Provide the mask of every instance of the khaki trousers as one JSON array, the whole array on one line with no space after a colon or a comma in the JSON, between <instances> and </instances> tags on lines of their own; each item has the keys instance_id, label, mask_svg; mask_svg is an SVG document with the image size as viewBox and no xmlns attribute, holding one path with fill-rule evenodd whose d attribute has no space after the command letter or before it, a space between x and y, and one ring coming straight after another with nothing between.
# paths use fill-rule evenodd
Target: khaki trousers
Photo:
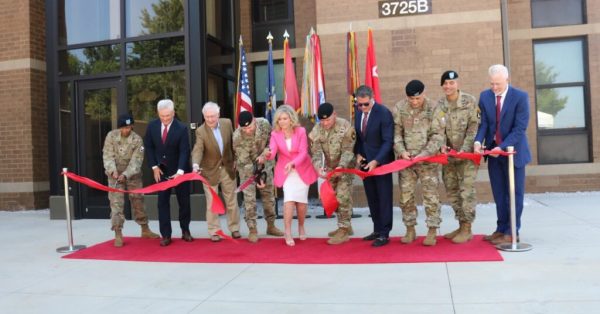
<instances>
[{"instance_id":1,"label":"khaki trousers","mask_svg":"<svg viewBox=\"0 0 600 314\"><path fill-rule=\"evenodd\" d=\"M218 191L219 186L223 196L227 219L228 229L231 232L239 231L240 215L235 191L236 187L236 181L231 179L223 166L218 173L219 177L219 182L217 185L211 186L213 190ZM206 185L203 185L207 204L206 217L208 228L208 232L210 236L215 235L217 231L221 229L220 224L219 215L212 212L211 208L213 202L212 195Z\"/></svg>"}]
</instances>

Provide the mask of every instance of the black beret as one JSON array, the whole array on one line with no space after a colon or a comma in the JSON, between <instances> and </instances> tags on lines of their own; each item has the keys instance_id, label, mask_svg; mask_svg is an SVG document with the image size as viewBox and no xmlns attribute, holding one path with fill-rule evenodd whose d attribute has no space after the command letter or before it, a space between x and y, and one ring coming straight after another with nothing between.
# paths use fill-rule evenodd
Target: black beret
<instances>
[{"instance_id":1,"label":"black beret","mask_svg":"<svg viewBox=\"0 0 600 314\"><path fill-rule=\"evenodd\" d=\"M129 114L121 114L118 119L117 123L117 127L120 128L125 126L129 126L134 124L134 120L132 116Z\"/></svg>"},{"instance_id":2,"label":"black beret","mask_svg":"<svg viewBox=\"0 0 600 314\"><path fill-rule=\"evenodd\" d=\"M421 81L417 80L411 80L406 86L406 92L407 96L411 97L414 96L418 96L422 94L425 88L425 86Z\"/></svg>"},{"instance_id":3,"label":"black beret","mask_svg":"<svg viewBox=\"0 0 600 314\"><path fill-rule=\"evenodd\" d=\"M239 124L241 127L245 127L249 126L252 122L253 120L253 116L251 112L247 111L243 111L239 114L238 121L239 119Z\"/></svg>"},{"instance_id":4,"label":"black beret","mask_svg":"<svg viewBox=\"0 0 600 314\"><path fill-rule=\"evenodd\" d=\"M324 103L320 105L318 109L318 118L321 119L326 119L330 117L333 113L334 109L332 104L328 103Z\"/></svg>"},{"instance_id":5,"label":"black beret","mask_svg":"<svg viewBox=\"0 0 600 314\"><path fill-rule=\"evenodd\" d=\"M454 80L458 78L459 77L457 72L452 70L447 70L449 71L444 72L441 77L441 81L440 85L443 85L446 80L451 79L449 80Z\"/></svg>"}]
</instances>

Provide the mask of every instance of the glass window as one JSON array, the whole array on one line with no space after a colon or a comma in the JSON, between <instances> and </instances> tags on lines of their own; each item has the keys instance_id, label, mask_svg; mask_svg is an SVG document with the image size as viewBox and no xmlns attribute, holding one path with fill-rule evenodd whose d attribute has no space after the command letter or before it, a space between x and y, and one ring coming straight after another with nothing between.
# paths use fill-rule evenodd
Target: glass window
<instances>
[{"instance_id":1,"label":"glass window","mask_svg":"<svg viewBox=\"0 0 600 314\"><path fill-rule=\"evenodd\" d=\"M120 68L120 45L116 45L109 45L68 50L66 51L59 51L59 75L84 75L117 72Z\"/></svg>"},{"instance_id":2,"label":"glass window","mask_svg":"<svg viewBox=\"0 0 600 314\"><path fill-rule=\"evenodd\" d=\"M206 41L207 66L209 70L219 73L224 73L233 68L234 60L235 56L234 55L233 48L222 46L210 39Z\"/></svg>"},{"instance_id":3,"label":"glass window","mask_svg":"<svg viewBox=\"0 0 600 314\"><path fill-rule=\"evenodd\" d=\"M181 65L185 64L185 52L184 37L172 37L155 40L141 41L129 43L126 44L127 54L127 68L131 69L135 69Z\"/></svg>"},{"instance_id":4,"label":"glass window","mask_svg":"<svg viewBox=\"0 0 600 314\"><path fill-rule=\"evenodd\" d=\"M584 39L580 38L573 39L534 41L537 125L538 129L538 163L547 164L571 162L589 162L589 129L586 123L587 102L586 95L587 81L586 83L585 49ZM570 147L569 152L578 151L569 155L557 152L556 147L565 147L565 145Z\"/></svg>"},{"instance_id":5,"label":"glass window","mask_svg":"<svg viewBox=\"0 0 600 314\"><path fill-rule=\"evenodd\" d=\"M292 1L288 0L254 0L254 23L263 23L267 22L287 20L291 19L290 13L290 9L293 5Z\"/></svg>"},{"instance_id":6,"label":"glass window","mask_svg":"<svg viewBox=\"0 0 600 314\"><path fill-rule=\"evenodd\" d=\"M255 89L254 93L256 102L266 102L267 94L267 65L265 64L254 65L254 73L255 77L254 82ZM277 99L282 100L284 96L283 91L283 78L284 66L282 62L274 63L275 85L276 95Z\"/></svg>"},{"instance_id":7,"label":"glass window","mask_svg":"<svg viewBox=\"0 0 600 314\"><path fill-rule=\"evenodd\" d=\"M170 99L174 101L177 118L182 121L187 121L187 116L186 83L184 71L167 72L130 76L127 77L127 91L128 107L134 118L137 124L143 125L143 131L147 122L157 117L156 112L156 105L160 99ZM144 131L140 134L146 133Z\"/></svg>"},{"instance_id":8,"label":"glass window","mask_svg":"<svg viewBox=\"0 0 600 314\"><path fill-rule=\"evenodd\" d=\"M183 31L184 27L184 13L183 0L126 0L125 5L125 11L126 37L133 37L151 34Z\"/></svg>"},{"instance_id":9,"label":"glass window","mask_svg":"<svg viewBox=\"0 0 600 314\"><path fill-rule=\"evenodd\" d=\"M120 0L89 0L85 1L77 0L59 0L59 20L59 45L66 45L115 39L120 38Z\"/></svg>"},{"instance_id":10,"label":"glass window","mask_svg":"<svg viewBox=\"0 0 600 314\"><path fill-rule=\"evenodd\" d=\"M206 8L206 24L207 34L219 39L224 45L232 46L233 44L232 20L233 20L232 14L233 10L231 0L205 0Z\"/></svg>"},{"instance_id":11,"label":"glass window","mask_svg":"<svg viewBox=\"0 0 600 314\"><path fill-rule=\"evenodd\" d=\"M534 49L536 65L536 85L549 84L553 84L573 82L584 82L583 49L583 44L581 40L570 40L568 41L540 42L535 44Z\"/></svg>"},{"instance_id":12,"label":"glass window","mask_svg":"<svg viewBox=\"0 0 600 314\"><path fill-rule=\"evenodd\" d=\"M61 156L60 167L66 167L70 169L74 169L73 144L72 112L71 107L72 100L71 98L72 86L71 82L63 82L59 84L59 93L60 116L59 115L60 123L60 140L61 144L60 146ZM60 189L64 191L63 185L59 185Z\"/></svg>"},{"instance_id":13,"label":"glass window","mask_svg":"<svg viewBox=\"0 0 600 314\"><path fill-rule=\"evenodd\" d=\"M532 27L544 27L566 25L584 24L583 0L531 0L532 22Z\"/></svg>"}]
</instances>

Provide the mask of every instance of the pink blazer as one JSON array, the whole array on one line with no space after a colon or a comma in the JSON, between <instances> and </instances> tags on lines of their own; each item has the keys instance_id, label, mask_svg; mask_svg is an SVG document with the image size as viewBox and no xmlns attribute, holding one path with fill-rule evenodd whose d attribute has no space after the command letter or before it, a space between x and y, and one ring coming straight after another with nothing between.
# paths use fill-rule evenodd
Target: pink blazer
<instances>
[{"instance_id":1,"label":"pink blazer","mask_svg":"<svg viewBox=\"0 0 600 314\"><path fill-rule=\"evenodd\" d=\"M284 168L290 161L294 163L295 168L303 182L309 185L313 183L317 180L318 176L312 164L311 158L308 153L308 147L306 131L303 127L296 127L292 139L292 148L290 152L287 147L283 131L271 131L270 146L271 153L268 159L274 159L276 154L279 156L275 166L274 173L274 184L278 187L282 187L287 177Z\"/></svg>"}]
</instances>

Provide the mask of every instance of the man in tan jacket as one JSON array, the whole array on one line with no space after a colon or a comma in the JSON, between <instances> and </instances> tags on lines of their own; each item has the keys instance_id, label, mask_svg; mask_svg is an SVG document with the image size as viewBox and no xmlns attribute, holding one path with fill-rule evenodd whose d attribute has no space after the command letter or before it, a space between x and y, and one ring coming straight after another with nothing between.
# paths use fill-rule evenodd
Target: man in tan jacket
<instances>
[{"instance_id":1,"label":"man in tan jacket","mask_svg":"<svg viewBox=\"0 0 600 314\"><path fill-rule=\"evenodd\" d=\"M202 111L205 122L196 130L196 141L192 153L192 162L194 171L203 175L209 182L212 187L216 192L220 186L225 203L228 228L234 238L242 238L239 229L239 223L240 217L235 190L236 186L232 140L233 130L231 120L220 118L220 108L215 102L207 102L203 107ZM215 233L221 229L218 214L212 213L212 196L205 185L204 190L207 203L206 217L211 241L218 242L222 239Z\"/></svg>"}]
</instances>

